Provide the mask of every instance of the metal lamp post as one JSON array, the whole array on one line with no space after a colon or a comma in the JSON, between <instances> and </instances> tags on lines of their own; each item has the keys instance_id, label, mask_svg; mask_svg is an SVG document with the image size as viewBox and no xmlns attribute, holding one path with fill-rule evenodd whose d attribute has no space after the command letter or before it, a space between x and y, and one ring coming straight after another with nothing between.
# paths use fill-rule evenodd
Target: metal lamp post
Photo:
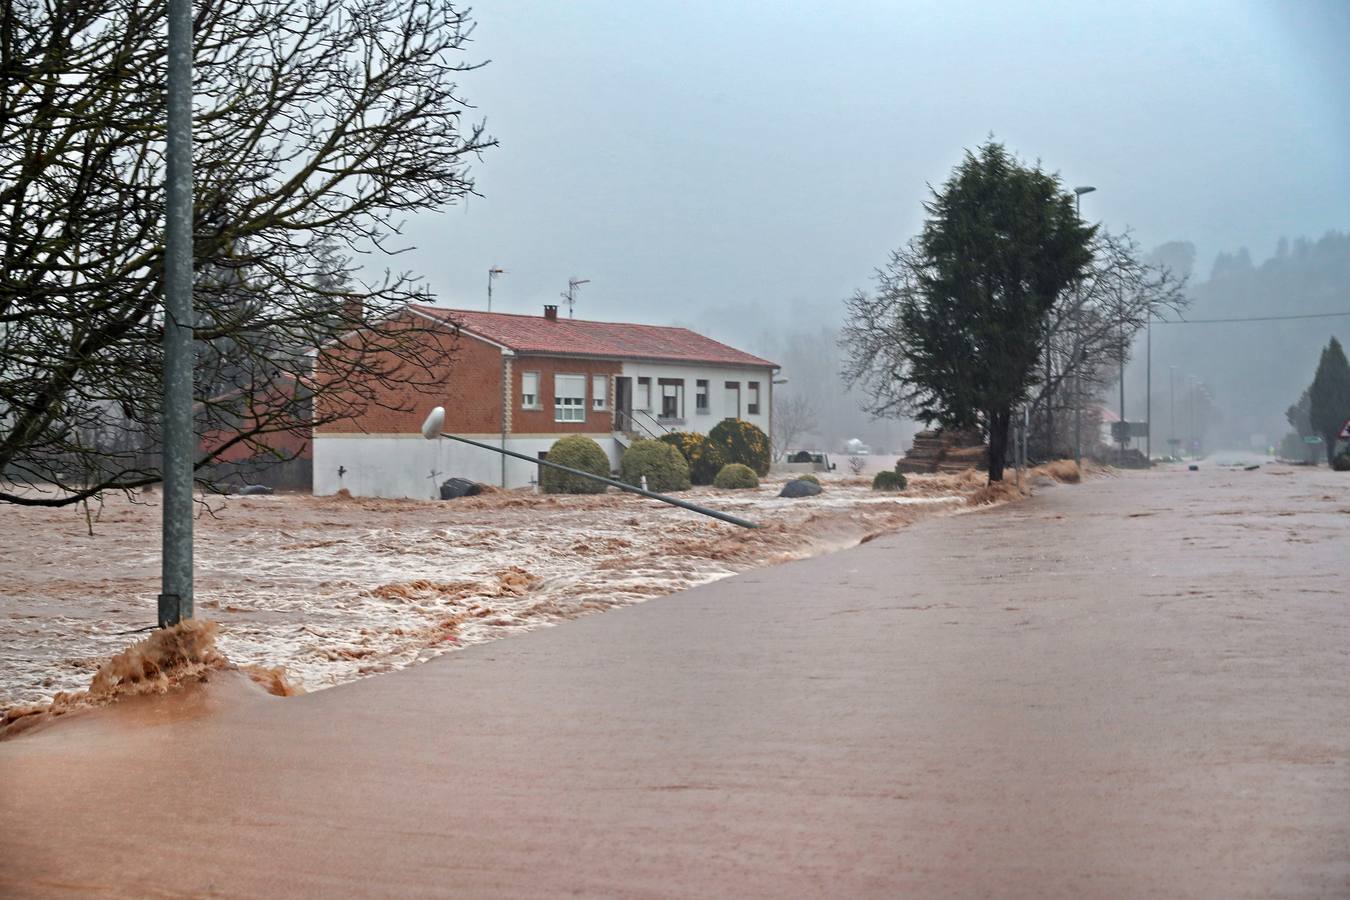
<instances>
[{"instance_id":1,"label":"metal lamp post","mask_svg":"<svg viewBox=\"0 0 1350 900\"><path fill-rule=\"evenodd\" d=\"M1074 385L1072 394L1075 411L1075 463L1081 463L1081 410L1082 412L1080 366L1086 360L1075 358ZM1095 186L1080 186L1074 188L1076 207L1076 215L1081 222L1081 196L1096 190ZM1080 294L1080 282L1075 282L1075 331L1077 332L1079 317L1078 305Z\"/></svg>"}]
</instances>

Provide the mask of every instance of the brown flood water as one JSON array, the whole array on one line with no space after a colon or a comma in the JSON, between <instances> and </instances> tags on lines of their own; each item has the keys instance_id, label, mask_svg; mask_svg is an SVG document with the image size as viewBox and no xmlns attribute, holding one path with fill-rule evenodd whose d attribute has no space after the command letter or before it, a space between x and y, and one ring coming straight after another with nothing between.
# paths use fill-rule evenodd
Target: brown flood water
<instances>
[{"instance_id":1,"label":"brown flood water","mask_svg":"<svg viewBox=\"0 0 1350 900\"><path fill-rule=\"evenodd\" d=\"M449 655L394 673L288 699L271 696L238 670L211 667L173 693L141 695L69 716L0 744L0 894L16 896L671 896L1350 897L1350 612L1344 587L1350 504L1346 478L1324 471L1206 469L1108 477L972 515L935 517L846 551L748 572L653 602Z\"/></svg>"},{"instance_id":2,"label":"brown flood water","mask_svg":"<svg viewBox=\"0 0 1350 900\"><path fill-rule=\"evenodd\" d=\"M754 491L729 492L701 489L689 493L695 500L760 521L766 527L752 532L629 495L557 497L509 491L445 503L289 495L216 499L197 521L197 616L219 623L218 650L234 664L281 670L296 688L312 691L425 661L451 650L708 583L744 570L852 545L867 535L892 530L921 516L959 511L982 479L972 475L917 477L903 495L873 493L862 483L828 478L826 494L805 500L776 499L781 479ZM6 527L0 530L0 712L83 690L98 669L137 638L126 633L154 622L158 586L160 510L156 493L137 503L110 497L89 536L83 510L0 509Z\"/></svg>"}]
</instances>

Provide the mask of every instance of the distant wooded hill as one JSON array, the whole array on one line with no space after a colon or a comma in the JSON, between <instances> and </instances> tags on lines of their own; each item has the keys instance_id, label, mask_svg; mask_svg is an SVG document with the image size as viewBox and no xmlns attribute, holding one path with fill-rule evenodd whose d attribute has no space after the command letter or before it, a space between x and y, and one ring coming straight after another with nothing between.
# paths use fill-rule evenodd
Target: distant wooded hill
<instances>
[{"instance_id":1,"label":"distant wooded hill","mask_svg":"<svg viewBox=\"0 0 1350 900\"><path fill-rule=\"evenodd\" d=\"M1310 383L1322 348L1334 333L1345 343L1350 337L1350 315L1345 317L1283 321L1155 326L1153 330L1153 394L1154 452L1164 452L1171 420L1175 417L1177 436L1185 440L1190 437L1190 376L1195 376L1213 398L1211 420L1194 424L1208 448L1253 446L1255 436L1264 435L1263 444L1277 444L1288 428L1283 413ZM1193 275L1189 293L1194 302L1184 315L1189 320L1350 312L1350 235L1332 232L1315 241L1304 238L1280 240L1274 255L1258 265L1246 249L1217 256L1207 281L1197 281ZM1127 409L1131 418L1143 418L1144 346L1140 341L1127 380ZM1194 258L1194 249L1183 242L1157 248L1154 258L1182 271ZM1175 367L1174 389L1169 401L1169 367Z\"/></svg>"}]
</instances>

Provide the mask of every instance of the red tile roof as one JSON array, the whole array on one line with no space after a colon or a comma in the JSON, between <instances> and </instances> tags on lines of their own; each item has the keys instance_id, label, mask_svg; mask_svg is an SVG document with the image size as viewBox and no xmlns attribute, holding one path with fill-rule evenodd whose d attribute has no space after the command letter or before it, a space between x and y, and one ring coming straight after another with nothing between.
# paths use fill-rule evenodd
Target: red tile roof
<instances>
[{"instance_id":1,"label":"red tile roof","mask_svg":"<svg viewBox=\"0 0 1350 900\"><path fill-rule=\"evenodd\" d=\"M776 363L757 357L680 327L661 326L566 319L549 320L542 316L447 309L433 306L413 305L415 311L461 327L465 331L522 353L571 355L616 359L637 359L739 366L777 367Z\"/></svg>"}]
</instances>

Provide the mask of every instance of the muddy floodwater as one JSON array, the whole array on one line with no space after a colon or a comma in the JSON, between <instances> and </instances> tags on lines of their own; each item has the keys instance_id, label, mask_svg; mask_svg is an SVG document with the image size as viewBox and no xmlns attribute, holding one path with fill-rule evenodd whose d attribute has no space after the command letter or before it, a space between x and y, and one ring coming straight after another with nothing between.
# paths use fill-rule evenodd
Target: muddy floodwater
<instances>
[{"instance_id":1,"label":"muddy floodwater","mask_svg":"<svg viewBox=\"0 0 1350 900\"><path fill-rule=\"evenodd\" d=\"M633 600L684 582L710 584L295 697L272 696L211 650L209 625L155 633L138 652L145 661L181 660L166 692L123 690L109 682L139 666L105 668L90 689L97 702L54 717L24 716L0 746L0 897L704 897L1293 898L1350 898L1350 621L1345 572L1350 536L1350 474L1269 466L1224 468L1207 463L1047 487L1028 500L950 515L951 501L914 504L922 520L843 550L716 579L719 572L806 552L909 513L860 491L830 491L830 504L776 507L768 492L719 500L772 524L761 532L732 531L626 498L489 498L481 507L278 499L236 502L202 525L208 601L221 603L221 640L237 652L291 652L318 683L379 661L398 666L432 646L384 639L363 663L328 651L364 647L360 627L378 632L492 609L461 636L506 634L575 612L613 578ZM117 587L96 551L153 555L151 517L127 531L135 541L49 531L80 551L75 564L29 577L33 594L66 578L104 604L121 590L148 611L152 572ZM349 605L308 633L312 595ZM403 588L418 580L478 588ZM273 627L287 642L253 636Z\"/></svg>"},{"instance_id":2,"label":"muddy floodwater","mask_svg":"<svg viewBox=\"0 0 1350 900\"><path fill-rule=\"evenodd\" d=\"M445 502L289 495L211 498L203 503L196 524L197 617L219 622L218 648L234 664L283 668L290 682L308 692L416 663L460 647L707 583L747 569L839 549L922 516L960 511L982 478L917 475L903 494L877 494L861 480L827 479L825 494L804 500L778 499L781 478L750 492L696 489L681 496L759 522L765 527L750 531L633 495L543 496L516 490ZM136 638L127 633L155 623L159 572L160 495L151 492L131 500L118 494L91 508L93 535L83 509L4 508L0 540L0 710L86 687L101 664Z\"/></svg>"}]
</instances>

